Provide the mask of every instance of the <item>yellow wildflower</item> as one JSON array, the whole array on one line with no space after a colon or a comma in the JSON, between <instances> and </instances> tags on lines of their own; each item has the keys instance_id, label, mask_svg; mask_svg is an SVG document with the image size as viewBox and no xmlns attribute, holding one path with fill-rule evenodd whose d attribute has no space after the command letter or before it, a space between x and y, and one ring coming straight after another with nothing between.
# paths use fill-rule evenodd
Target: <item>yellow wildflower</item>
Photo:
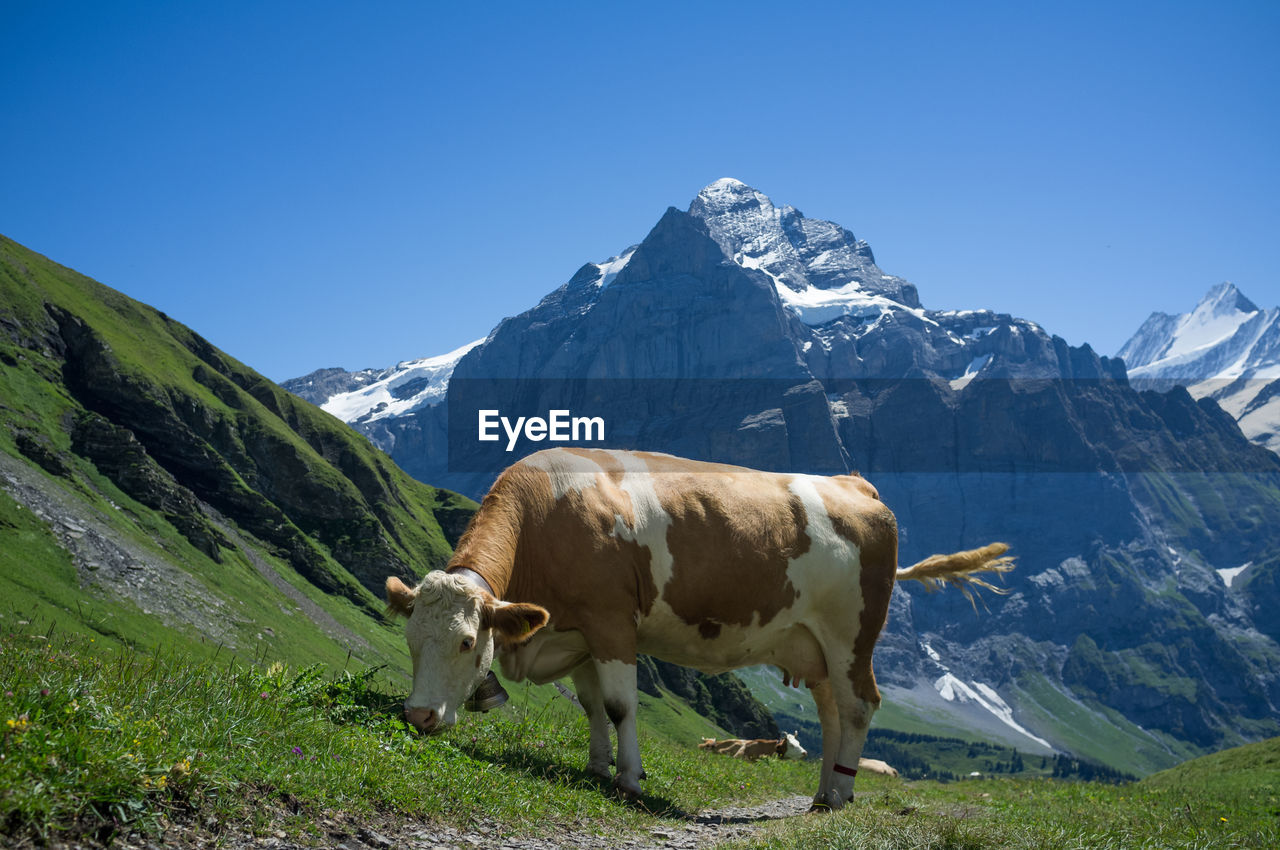
<instances>
[{"instance_id":1,"label":"yellow wildflower","mask_svg":"<svg viewBox=\"0 0 1280 850\"><path fill-rule=\"evenodd\" d=\"M24 733L29 727L30 723L27 715L24 714L15 719L7 719L6 726L15 733Z\"/></svg>"}]
</instances>

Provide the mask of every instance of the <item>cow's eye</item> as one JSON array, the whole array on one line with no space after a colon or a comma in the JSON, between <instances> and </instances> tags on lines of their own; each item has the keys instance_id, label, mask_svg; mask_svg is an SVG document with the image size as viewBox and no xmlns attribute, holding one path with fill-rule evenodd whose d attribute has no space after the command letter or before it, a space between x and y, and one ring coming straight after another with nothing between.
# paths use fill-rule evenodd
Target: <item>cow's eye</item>
<instances>
[{"instance_id":1,"label":"cow's eye","mask_svg":"<svg viewBox=\"0 0 1280 850\"><path fill-rule=\"evenodd\" d=\"M474 638L468 637L463 640L460 647L460 652L469 652L474 648L475 642Z\"/></svg>"}]
</instances>

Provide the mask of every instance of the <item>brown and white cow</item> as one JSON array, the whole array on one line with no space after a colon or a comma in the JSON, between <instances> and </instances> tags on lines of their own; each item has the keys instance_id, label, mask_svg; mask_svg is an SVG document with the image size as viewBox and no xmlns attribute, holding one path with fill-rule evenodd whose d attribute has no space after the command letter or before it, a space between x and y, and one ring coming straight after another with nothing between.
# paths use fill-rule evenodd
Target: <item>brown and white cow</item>
<instances>
[{"instance_id":1,"label":"brown and white cow","mask_svg":"<svg viewBox=\"0 0 1280 850\"><path fill-rule=\"evenodd\" d=\"M784 760L803 760L809 755L793 733L785 733L781 739L724 739L704 738L698 748L712 752L742 758L752 762L763 757L775 755Z\"/></svg>"},{"instance_id":2,"label":"brown and white cow","mask_svg":"<svg viewBox=\"0 0 1280 850\"><path fill-rule=\"evenodd\" d=\"M850 798L868 727L881 698L872 672L872 651L885 621L895 581L914 579L931 585L991 586L972 573L1011 569L1003 544L928 559L906 570L897 570L897 521L862 477L769 473L648 453L561 448L536 453L504 470L486 496L445 571L430 572L415 589L392 577L386 583L389 608L408 617L406 633L414 669L413 689L405 703L406 718L424 734L452 725L462 701L484 680L495 655L508 679L547 683L570 674L590 722L589 770L610 779L610 722L618 733L615 786L625 796L639 795L642 770L637 734L637 653L714 673L762 663L780 667L786 680L808 684L818 708L825 750L815 807L837 808Z\"/></svg>"}]
</instances>

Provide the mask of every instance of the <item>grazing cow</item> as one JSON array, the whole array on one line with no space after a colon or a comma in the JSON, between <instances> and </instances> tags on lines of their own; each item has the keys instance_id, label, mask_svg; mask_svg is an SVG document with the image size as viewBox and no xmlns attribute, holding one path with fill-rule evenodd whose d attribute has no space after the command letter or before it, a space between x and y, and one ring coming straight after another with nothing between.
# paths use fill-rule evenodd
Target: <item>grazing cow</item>
<instances>
[{"instance_id":1,"label":"grazing cow","mask_svg":"<svg viewBox=\"0 0 1280 850\"><path fill-rule=\"evenodd\" d=\"M724 739L704 738L698 747L711 752L743 758L753 762L759 758L775 755L788 760L804 760L808 754L793 733L786 733L781 739Z\"/></svg>"},{"instance_id":2,"label":"grazing cow","mask_svg":"<svg viewBox=\"0 0 1280 850\"><path fill-rule=\"evenodd\" d=\"M785 680L811 688L821 724L825 751L815 808L837 808L850 798L868 727L881 698L872 671L872 651L885 621L895 581L913 579L931 585L991 586L973 573L1011 569L1004 544L927 559L905 570L897 570L897 521L862 477L770 473L649 453L560 448L534 454L504 470L487 494L444 571L430 572L415 589L392 577L386 583L389 610L405 615L414 676L404 716L425 734L454 724L458 707L486 677L495 655L508 679L547 683L570 674L590 722L589 771L608 780L611 760L609 723L617 732L615 788L626 797L639 796L642 768L637 736L637 653L714 673L762 663L780 667Z\"/></svg>"}]
</instances>

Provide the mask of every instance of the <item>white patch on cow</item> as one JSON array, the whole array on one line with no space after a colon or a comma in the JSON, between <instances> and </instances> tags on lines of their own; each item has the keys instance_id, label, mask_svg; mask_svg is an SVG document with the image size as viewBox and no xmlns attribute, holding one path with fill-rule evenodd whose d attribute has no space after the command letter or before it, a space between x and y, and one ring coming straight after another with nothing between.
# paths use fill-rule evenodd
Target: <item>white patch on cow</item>
<instances>
[{"instance_id":1,"label":"white patch on cow","mask_svg":"<svg viewBox=\"0 0 1280 850\"><path fill-rule=\"evenodd\" d=\"M581 492L590 487L597 486L598 478L604 471L598 464L589 458L570 452L550 450L533 454L524 459L523 463L528 466L542 470L549 476L554 499L558 500L571 492Z\"/></svg>"},{"instance_id":2,"label":"white patch on cow","mask_svg":"<svg viewBox=\"0 0 1280 850\"><path fill-rule=\"evenodd\" d=\"M843 612L836 622L851 622L855 636L863 604L860 583L860 553L854 544L836 532L818 488L836 486L829 479L807 475L795 475L789 483L787 488L801 500L806 514L806 534L811 542L808 552L790 561L787 574L802 596L812 594L811 604L819 604L819 600L828 599ZM833 498L846 498L841 494L833 494Z\"/></svg>"},{"instance_id":3,"label":"white patch on cow","mask_svg":"<svg viewBox=\"0 0 1280 850\"><path fill-rule=\"evenodd\" d=\"M618 748L616 785L622 790L638 794L640 790L641 756L638 741L637 719L638 699L636 665L619 660L594 663L600 686L600 692L607 710L612 706L623 709L624 714L620 723L616 723Z\"/></svg>"},{"instance_id":4,"label":"white patch on cow","mask_svg":"<svg viewBox=\"0 0 1280 850\"><path fill-rule=\"evenodd\" d=\"M673 572L673 558L667 543L668 532L674 521L662 505L653 483L652 474L644 460L628 452L611 453L625 471L618 486L630 497L636 528L627 529L625 522L615 523L615 532L622 539L646 547L650 554L650 572L660 600Z\"/></svg>"},{"instance_id":5,"label":"white patch on cow","mask_svg":"<svg viewBox=\"0 0 1280 850\"><path fill-rule=\"evenodd\" d=\"M837 558L846 557L850 560L857 560L858 552L854 545L836 532L818 489L819 486L831 486L832 482L828 479L817 476L805 475L795 475L789 483L787 488L802 501L806 514L806 533L810 537L812 544L810 551L820 549L829 556L834 553ZM803 556L793 562L803 561Z\"/></svg>"}]
</instances>

